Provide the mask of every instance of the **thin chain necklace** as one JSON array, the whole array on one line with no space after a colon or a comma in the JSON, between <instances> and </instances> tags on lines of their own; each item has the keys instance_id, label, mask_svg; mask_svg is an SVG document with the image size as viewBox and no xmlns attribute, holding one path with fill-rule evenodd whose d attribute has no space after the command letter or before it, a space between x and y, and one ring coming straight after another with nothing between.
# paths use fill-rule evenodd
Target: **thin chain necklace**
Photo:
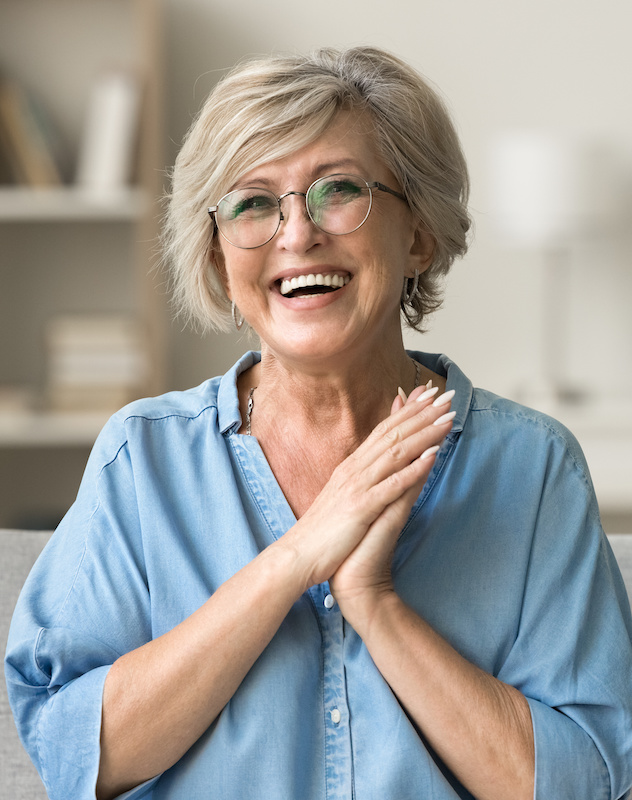
<instances>
[{"instance_id":1,"label":"thin chain necklace","mask_svg":"<svg viewBox=\"0 0 632 800\"><path fill-rule=\"evenodd\" d=\"M250 388L248 396L246 415L246 435L251 436L251 420L254 407L254 393L257 387L255 386ZM411 360L415 368L415 389L420 385L421 375L421 368L419 363L411 358Z\"/></svg>"}]
</instances>

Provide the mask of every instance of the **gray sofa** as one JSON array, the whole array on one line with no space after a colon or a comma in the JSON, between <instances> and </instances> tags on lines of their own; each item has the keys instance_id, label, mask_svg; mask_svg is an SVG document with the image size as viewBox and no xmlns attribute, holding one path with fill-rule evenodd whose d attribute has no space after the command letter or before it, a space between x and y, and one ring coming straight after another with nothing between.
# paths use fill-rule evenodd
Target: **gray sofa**
<instances>
[{"instance_id":1,"label":"gray sofa","mask_svg":"<svg viewBox=\"0 0 632 800\"><path fill-rule=\"evenodd\" d=\"M44 532L0 530L0 551L2 558L0 569L0 646L4 655L11 617L21 588L34 562L48 540L50 533ZM8 800L46 800L47 796L36 770L19 741L8 703L3 672L0 688L0 798Z\"/></svg>"},{"instance_id":2,"label":"gray sofa","mask_svg":"<svg viewBox=\"0 0 632 800\"><path fill-rule=\"evenodd\" d=\"M2 558L0 569L0 643L2 655L4 655L11 616L20 590L32 565L49 537L50 533L0 530L0 551ZM0 683L0 798L8 800L46 800L46 795L36 771L19 742L8 704L4 679ZM630 597L632 602L632 534L610 536L610 540L624 576Z\"/></svg>"}]
</instances>

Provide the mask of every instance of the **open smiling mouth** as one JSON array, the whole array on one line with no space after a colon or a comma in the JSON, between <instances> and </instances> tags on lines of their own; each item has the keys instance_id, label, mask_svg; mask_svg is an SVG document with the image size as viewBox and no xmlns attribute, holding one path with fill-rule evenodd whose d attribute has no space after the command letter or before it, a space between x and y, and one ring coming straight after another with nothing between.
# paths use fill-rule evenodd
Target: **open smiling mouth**
<instances>
[{"instance_id":1,"label":"open smiling mouth","mask_svg":"<svg viewBox=\"0 0 632 800\"><path fill-rule=\"evenodd\" d=\"M281 280L279 290L283 296L291 298L312 295L323 294L336 291L349 283L352 278L349 274L342 275L340 274L310 274L312 273Z\"/></svg>"}]
</instances>

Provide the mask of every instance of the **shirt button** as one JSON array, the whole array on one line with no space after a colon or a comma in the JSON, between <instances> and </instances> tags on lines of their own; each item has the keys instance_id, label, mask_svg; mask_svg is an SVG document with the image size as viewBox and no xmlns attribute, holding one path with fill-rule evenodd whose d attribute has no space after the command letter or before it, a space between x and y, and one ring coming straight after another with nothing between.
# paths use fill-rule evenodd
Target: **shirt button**
<instances>
[{"instance_id":1,"label":"shirt button","mask_svg":"<svg viewBox=\"0 0 632 800\"><path fill-rule=\"evenodd\" d=\"M330 609L334 606L335 602L335 600L332 594L327 594L324 599L324 604L325 608Z\"/></svg>"},{"instance_id":2,"label":"shirt button","mask_svg":"<svg viewBox=\"0 0 632 800\"><path fill-rule=\"evenodd\" d=\"M338 708L334 708L330 713L331 719L334 724L337 725L340 723L341 719L341 713Z\"/></svg>"}]
</instances>

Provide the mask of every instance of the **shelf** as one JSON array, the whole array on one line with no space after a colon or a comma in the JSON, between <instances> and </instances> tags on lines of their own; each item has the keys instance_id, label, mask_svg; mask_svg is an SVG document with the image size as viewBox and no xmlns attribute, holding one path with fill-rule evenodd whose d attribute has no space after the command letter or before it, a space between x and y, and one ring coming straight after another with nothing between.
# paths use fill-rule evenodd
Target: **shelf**
<instances>
[{"instance_id":1,"label":"shelf","mask_svg":"<svg viewBox=\"0 0 632 800\"><path fill-rule=\"evenodd\" d=\"M24 222L28 223L43 222L120 222L140 220L148 208L150 201L146 192L141 189L130 187L107 193L99 194L71 186L44 188L35 188L15 186L0 187L0 222Z\"/></svg>"},{"instance_id":2,"label":"shelf","mask_svg":"<svg viewBox=\"0 0 632 800\"><path fill-rule=\"evenodd\" d=\"M142 348L147 368L138 394L155 396L166 389L164 371L169 314L166 293L158 286L163 279L155 269L165 169L164 92L163 3L152 0L9 0L1 3L0 46L3 73L23 98L28 98L44 112L44 152L50 148L62 178L58 182L24 166L37 164L38 135L24 148L24 126L13 126L13 146L0 152L0 252L0 528L14 520L57 517L74 502L86 456L111 412L52 413L53 402L46 392L51 373L51 354L46 332L51 321L63 315L122 315L136 321L142 331ZM132 76L141 96L103 93L104 77L116 74ZM90 159L91 130L99 130L108 146L93 163L104 166L98 177L83 168ZM118 172L112 156L118 133L124 141L117 155L133 150L130 166ZM102 119L109 124L92 128L99 102L105 103ZM9 106L13 123L20 123L20 106ZM117 119L131 124L133 130L117 128ZM108 407L102 397L97 407Z\"/></svg>"},{"instance_id":3,"label":"shelf","mask_svg":"<svg viewBox=\"0 0 632 800\"><path fill-rule=\"evenodd\" d=\"M109 412L38 413L32 412L20 412L18 413L0 413L0 448L73 447L81 446L91 447L100 431L110 416Z\"/></svg>"}]
</instances>

